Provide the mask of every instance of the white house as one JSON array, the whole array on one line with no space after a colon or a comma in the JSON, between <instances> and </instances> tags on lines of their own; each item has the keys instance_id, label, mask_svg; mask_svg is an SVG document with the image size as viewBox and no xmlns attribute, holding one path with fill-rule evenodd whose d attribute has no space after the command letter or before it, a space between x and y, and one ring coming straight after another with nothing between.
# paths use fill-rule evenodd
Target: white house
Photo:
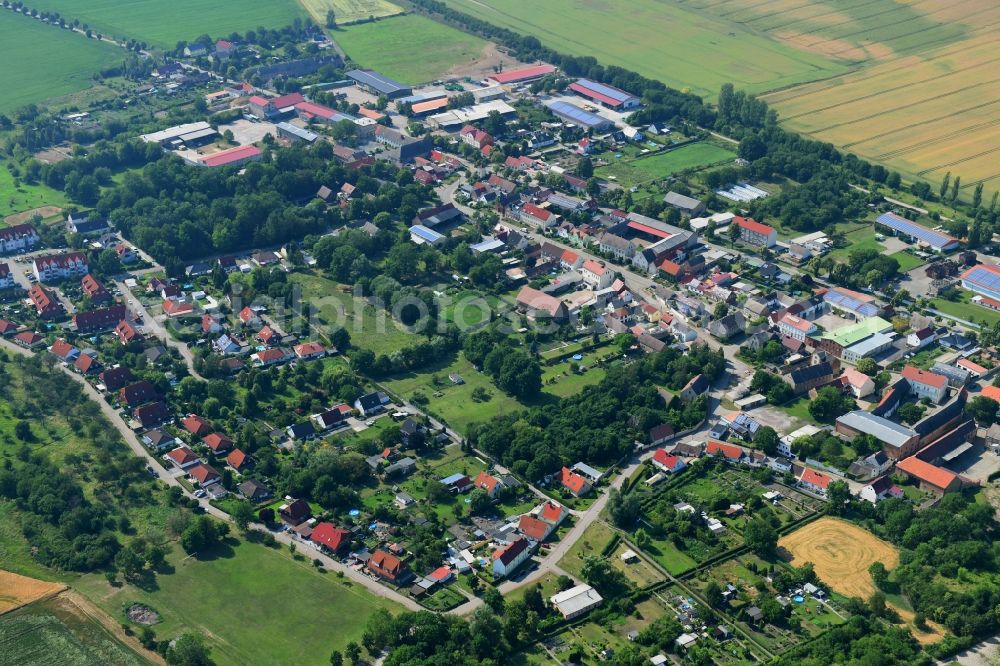
<instances>
[{"instance_id":1,"label":"white house","mask_svg":"<svg viewBox=\"0 0 1000 666\"><path fill-rule=\"evenodd\" d=\"M4 228L0 228L0 254L7 254L27 251L33 248L39 241L39 237L34 227L28 224L22 224Z\"/></svg>"},{"instance_id":2,"label":"white house","mask_svg":"<svg viewBox=\"0 0 1000 666\"><path fill-rule=\"evenodd\" d=\"M869 395L875 391L875 385L872 378L852 368L847 368L844 372L841 378L843 385L851 391L855 398L861 399Z\"/></svg>"},{"instance_id":3,"label":"white house","mask_svg":"<svg viewBox=\"0 0 1000 666\"><path fill-rule=\"evenodd\" d=\"M881 476L862 488L859 494L860 498L874 504L889 497L895 497L900 498L904 496L902 490L895 485L888 476Z\"/></svg>"},{"instance_id":4,"label":"white house","mask_svg":"<svg viewBox=\"0 0 1000 666\"><path fill-rule=\"evenodd\" d=\"M804 342L807 336L811 335L817 331L818 327L812 322L794 315L786 313L778 323L779 330L782 334L799 341Z\"/></svg>"},{"instance_id":5,"label":"white house","mask_svg":"<svg viewBox=\"0 0 1000 666\"><path fill-rule=\"evenodd\" d=\"M595 260L585 260L580 268L580 273L584 281L595 289L602 289L610 286L614 278L614 272Z\"/></svg>"},{"instance_id":6,"label":"white house","mask_svg":"<svg viewBox=\"0 0 1000 666\"><path fill-rule=\"evenodd\" d=\"M60 255L48 255L36 257L33 261L33 271L36 278L39 282L53 282L75 277L82 277L89 272L86 256L79 251Z\"/></svg>"},{"instance_id":7,"label":"white house","mask_svg":"<svg viewBox=\"0 0 1000 666\"><path fill-rule=\"evenodd\" d=\"M550 604L558 610L566 620L575 618L601 605L603 599L593 587L585 584L581 584L559 593L550 598Z\"/></svg>"},{"instance_id":8,"label":"white house","mask_svg":"<svg viewBox=\"0 0 1000 666\"><path fill-rule=\"evenodd\" d=\"M770 226L757 222L752 219L737 216L732 220L740 230L740 240L747 244L768 247L772 247L777 243L776 230Z\"/></svg>"},{"instance_id":9,"label":"white house","mask_svg":"<svg viewBox=\"0 0 1000 666\"><path fill-rule=\"evenodd\" d=\"M900 374L909 382L912 392L920 398L927 398L937 405L946 397L948 384L947 377L917 368L908 364Z\"/></svg>"},{"instance_id":10,"label":"white house","mask_svg":"<svg viewBox=\"0 0 1000 666\"><path fill-rule=\"evenodd\" d=\"M917 349L923 348L935 341L936 335L933 328L929 326L911 333L907 337L906 342L908 346Z\"/></svg>"},{"instance_id":11,"label":"white house","mask_svg":"<svg viewBox=\"0 0 1000 666\"><path fill-rule=\"evenodd\" d=\"M493 572L494 578L503 578L508 576L514 571L526 560L530 557L531 553L530 543L527 539L519 538L508 545L493 552Z\"/></svg>"}]
</instances>

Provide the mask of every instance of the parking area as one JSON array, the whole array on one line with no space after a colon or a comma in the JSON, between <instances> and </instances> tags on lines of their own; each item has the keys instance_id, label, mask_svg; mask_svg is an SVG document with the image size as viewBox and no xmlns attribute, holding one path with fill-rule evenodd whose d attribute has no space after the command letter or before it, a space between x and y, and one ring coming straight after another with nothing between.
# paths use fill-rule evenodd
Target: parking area
<instances>
[{"instance_id":1,"label":"parking area","mask_svg":"<svg viewBox=\"0 0 1000 666\"><path fill-rule=\"evenodd\" d=\"M827 332L832 332L849 325L855 323L851 320L833 313L829 313L821 316L814 320L815 324Z\"/></svg>"},{"instance_id":2,"label":"parking area","mask_svg":"<svg viewBox=\"0 0 1000 666\"><path fill-rule=\"evenodd\" d=\"M969 450L952 461L943 465L948 469L964 476L986 486L989 476L1000 469L1000 457L996 453L977 444Z\"/></svg>"},{"instance_id":3,"label":"parking area","mask_svg":"<svg viewBox=\"0 0 1000 666\"><path fill-rule=\"evenodd\" d=\"M275 124L268 122L254 122L244 119L238 119L232 123L224 125L220 125L218 129L220 134L224 134L228 130L232 132L235 142L241 145L245 145L260 142L268 133L277 138L277 130Z\"/></svg>"}]
</instances>

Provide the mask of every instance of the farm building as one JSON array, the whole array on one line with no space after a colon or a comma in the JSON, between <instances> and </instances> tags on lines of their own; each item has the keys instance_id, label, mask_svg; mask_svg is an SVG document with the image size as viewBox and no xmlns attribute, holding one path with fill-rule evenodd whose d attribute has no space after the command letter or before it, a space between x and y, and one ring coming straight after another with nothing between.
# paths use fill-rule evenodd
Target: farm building
<instances>
[{"instance_id":1,"label":"farm building","mask_svg":"<svg viewBox=\"0 0 1000 666\"><path fill-rule=\"evenodd\" d=\"M623 90L588 79L581 78L569 85L569 89L581 96L605 107L617 110L623 110L635 108L640 104L639 98Z\"/></svg>"},{"instance_id":2,"label":"farm building","mask_svg":"<svg viewBox=\"0 0 1000 666\"><path fill-rule=\"evenodd\" d=\"M983 264L972 267L961 274L961 279L963 287L976 293L992 299L1000 300L1000 266L992 265Z\"/></svg>"},{"instance_id":3,"label":"farm building","mask_svg":"<svg viewBox=\"0 0 1000 666\"><path fill-rule=\"evenodd\" d=\"M827 290L823 295L823 302L833 311L850 315L855 319L859 321L882 314L883 310L874 297L840 287L834 287Z\"/></svg>"},{"instance_id":4,"label":"farm building","mask_svg":"<svg viewBox=\"0 0 1000 666\"><path fill-rule=\"evenodd\" d=\"M610 127L614 124L609 120L564 101L555 101L548 104L547 108L557 116L568 122L584 129L602 130Z\"/></svg>"},{"instance_id":5,"label":"farm building","mask_svg":"<svg viewBox=\"0 0 1000 666\"><path fill-rule=\"evenodd\" d=\"M398 82L372 70L363 70L357 69L346 72L347 77L354 81L359 88L375 95L382 95L391 100L409 96L413 93L410 87L402 83Z\"/></svg>"},{"instance_id":6,"label":"farm building","mask_svg":"<svg viewBox=\"0 0 1000 666\"><path fill-rule=\"evenodd\" d=\"M940 496L948 492L958 490L963 486L962 478L949 470L936 466L921 460L916 456L912 456L897 463L896 470L905 474L912 479L918 481L920 488Z\"/></svg>"},{"instance_id":7,"label":"farm building","mask_svg":"<svg viewBox=\"0 0 1000 666\"><path fill-rule=\"evenodd\" d=\"M546 64L537 65L499 73L488 76L489 80L501 85L514 85L528 83L539 79L556 71L554 66Z\"/></svg>"},{"instance_id":8,"label":"farm building","mask_svg":"<svg viewBox=\"0 0 1000 666\"><path fill-rule=\"evenodd\" d=\"M249 162L259 161L263 155L262 151L258 148L252 145L246 145L233 148L215 153L201 158L196 164L207 167L234 166L241 166Z\"/></svg>"},{"instance_id":9,"label":"farm building","mask_svg":"<svg viewBox=\"0 0 1000 666\"><path fill-rule=\"evenodd\" d=\"M167 149L175 149L183 147L191 148L210 142L217 135L217 131L210 126L208 122L200 121L175 126L156 132L139 136L142 140L151 143L156 143Z\"/></svg>"},{"instance_id":10,"label":"farm building","mask_svg":"<svg viewBox=\"0 0 1000 666\"><path fill-rule=\"evenodd\" d=\"M920 437L918 433L912 430L887 419L861 410L856 410L836 418L836 432L852 439L860 434L867 434L872 436L883 444L883 449L889 457L898 460L915 452L918 447Z\"/></svg>"},{"instance_id":11,"label":"farm building","mask_svg":"<svg viewBox=\"0 0 1000 666\"><path fill-rule=\"evenodd\" d=\"M915 222L906 219L893 213L886 213L879 216L876 220L877 224L885 227L892 231L894 235L904 236L919 244L940 252L949 252L958 248L960 243L957 239L944 233L929 229Z\"/></svg>"},{"instance_id":12,"label":"farm building","mask_svg":"<svg viewBox=\"0 0 1000 666\"><path fill-rule=\"evenodd\" d=\"M494 100L467 107L449 110L445 112L433 115L428 118L430 123L444 129L459 127L480 122L484 120L494 111L498 113L503 117L508 119L516 116L517 112L513 107L503 100Z\"/></svg>"},{"instance_id":13,"label":"farm building","mask_svg":"<svg viewBox=\"0 0 1000 666\"><path fill-rule=\"evenodd\" d=\"M550 598L550 602L562 615L565 620L573 619L601 605L603 598L589 585L581 584L559 593Z\"/></svg>"},{"instance_id":14,"label":"farm building","mask_svg":"<svg viewBox=\"0 0 1000 666\"><path fill-rule=\"evenodd\" d=\"M304 141L308 143L313 143L318 138L317 134L309 130L292 125L286 122L281 122L276 124L279 138L293 142Z\"/></svg>"},{"instance_id":15,"label":"farm building","mask_svg":"<svg viewBox=\"0 0 1000 666\"><path fill-rule=\"evenodd\" d=\"M419 245L427 244L432 245L438 245L444 241L445 237L429 228L422 225L412 225L409 230L411 237L411 241Z\"/></svg>"}]
</instances>

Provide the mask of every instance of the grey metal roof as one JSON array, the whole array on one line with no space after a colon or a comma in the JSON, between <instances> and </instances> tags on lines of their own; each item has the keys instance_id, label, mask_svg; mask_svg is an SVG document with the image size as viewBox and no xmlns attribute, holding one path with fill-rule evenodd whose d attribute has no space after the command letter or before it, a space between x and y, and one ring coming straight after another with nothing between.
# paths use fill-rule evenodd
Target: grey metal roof
<instances>
[{"instance_id":1,"label":"grey metal roof","mask_svg":"<svg viewBox=\"0 0 1000 666\"><path fill-rule=\"evenodd\" d=\"M886 419L861 410L855 410L838 418L837 422L842 424L851 429L871 435L880 441L894 447L901 447L917 433L910 429Z\"/></svg>"},{"instance_id":2,"label":"grey metal roof","mask_svg":"<svg viewBox=\"0 0 1000 666\"><path fill-rule=\"evenodd\" d=\"M356 69L345 73L349 78L363 85L366 85L387 95L394 94L404 91L410 92L411 87L387 77L373 70L364 70Z\"/></svg>"},{"instance_id":3,"label":"grey metal roof","mask_svg":"<svg viewBox=\"0 0 1000 666\"><path fill-rule=\"evenodd\" d=\"M876 351L890 343L895 338L894 334L877 333L848 348L853 353L863 356Z\"/></svg>"},{"instance_id":4,"label":"grey metal roof","mask_svg":"<svg viewBox=\"0 0 1000 666\"><path fill-rule=\"evenodd\" d=\"M701 202L697 199L671 191L664 198L664 202L670 205L687 210L692 210L701 206Z\"/></svg>"}]
</instances>

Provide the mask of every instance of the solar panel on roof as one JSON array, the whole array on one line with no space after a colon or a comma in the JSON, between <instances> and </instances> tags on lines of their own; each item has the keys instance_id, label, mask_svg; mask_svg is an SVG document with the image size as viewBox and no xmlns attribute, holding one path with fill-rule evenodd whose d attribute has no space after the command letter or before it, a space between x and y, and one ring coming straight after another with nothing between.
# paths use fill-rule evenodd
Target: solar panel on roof
<instances>
[{"instance_id":1,"label":"solar panel on roof","mask_svg":"<svg viewBox=\"0 0 1000 666\"><path fill-rule=\"evenodd\" d=\"M595 114L586 111L574 105L561 101L555 101L548 105L553 112L570 120L591 127L596 127L610 123L609 121Z\"/></svg>"},{"instance_id":2,"label":"solar panel on roof","mask_svg":"<svg viewBox=\"0 0 1000 666\"><path fill-rule=\"evenodd\" d=\"M929 229L892 213L885 213L877 218L878 223L939 248L943 248L958 241L952 237Z\"/></svg>"},{"instance_id":3,"label":"solar panel on roof","mask_svg":"<svg viewBox=\"0 0 1000 666\"><path fill-rule=\"evenodd\" d=\"M1000 291L1000 273L995 272L984 266L980 265L969 270L963 279L974 283L992 291Z\"/></svg>"},{"instance_id":4,"label":"solar panel on roof","mask_svg":"<svg viewBox=\"0 0 1000 666\"><path fill-rule=\"evenodd\" d=\"M621 103L635 97L626 92L589 79L581 79L576 82L585 88L611 98Z\"/></svg>"}]
</instances>

